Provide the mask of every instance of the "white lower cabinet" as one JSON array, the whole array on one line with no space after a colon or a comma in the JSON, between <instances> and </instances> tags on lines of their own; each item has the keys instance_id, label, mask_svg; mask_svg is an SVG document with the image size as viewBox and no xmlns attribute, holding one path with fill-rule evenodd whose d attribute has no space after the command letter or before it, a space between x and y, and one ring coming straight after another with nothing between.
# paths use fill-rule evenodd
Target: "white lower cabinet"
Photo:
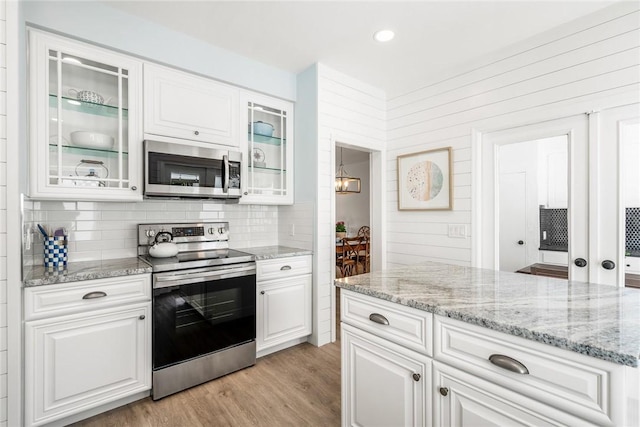
<instances>
[{"instance_id":1,"label":"white lower cabinet","mask_svg":"<svg viewBox=\"0 0 640 427\"><path fill-rule=\"evenodd\" d=\"M342 426L412 426L416 425L453 426L505 426L594 425L605 426L640 425L640 380L639 369L613 363L445 317L358 293L341 289L342 363ZM413 382L413 373L420 374L419 381Z\"/></svg>"},{"instance_id":2,"label":"white lower cabinet","mask_svg":"<svg viewBox=\"0 0 640 427\"><path fill-rule=\"evenodd\" d=\"M431 426L431 414L428 410L431 393L431 359L423 355L351 326L343 323L342 328L342 426Z\"/></svg>"},{"instance_id":3,"label":"white lower cabinet","mask_svg":"<svg viewBox=\"0 0 640 427\"><path fill-rule=\"evenodd\" d=\"M434 397L433 401L434 425L439 427L458 426L462 427L493 426L529 426L534 427L567 425L576 426L593 426L597 425L551 407L497 385L436 361L433 364Z\"/></svg>"},{"instance_id":4,"label":"white lower cabinet","mask_svg":"<svg viewBox=\"0 0 640 427\"><path fill-rule=\"evenodd\" d=\"M300 256L271 260L257 261L257 307L256 344L258 357L280 350L303 341L312 332L312 302L311 293L312 287L311 264L311 256Z\"/></svg>"},{"instance_id":5,"label":"white lower cabinet","mask_svg":"<svg viewBox=\"0 0 640 427\"><path fill-rule=\"evenodd\" d=\"M144 301L124 304L120 301L113 301L119 306L103 308L108 297L109 287L95 288L108 290L105 297L84 299L89 304L83 312L25 321L25 425L41 425L64 419L151 389L151 301ZM86 281L69 284L45 286L35 292L41 292L48 288L60 288L61 302L68 306L71 287L83 288L94 281ZM28 319L34 315L27 310L25 315ZM148 276L143 276L150 288ZM127 278L123 278L122 282L133 282ZM97 309L88 309L93 303Z\"/></svg>"}]
</instances>

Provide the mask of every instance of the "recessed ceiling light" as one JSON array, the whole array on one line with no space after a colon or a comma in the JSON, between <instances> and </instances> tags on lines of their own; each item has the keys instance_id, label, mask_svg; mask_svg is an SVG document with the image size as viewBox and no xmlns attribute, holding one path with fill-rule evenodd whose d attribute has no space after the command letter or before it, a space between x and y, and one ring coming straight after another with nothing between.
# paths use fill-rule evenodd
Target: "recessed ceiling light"
<instances>
[{"instance_id":1,"label":"recessed ceiling light","mask_svg":"<svg viewBox=\"0 0 640 427\"><path fill-rule=\"evenodd\" d=\"M388 29L384 29L382 30L376 31L373 36L376 41L381 42L385 42L389 41L393 39L395 35L393 31Z\"/></svg>"}]
</instances>

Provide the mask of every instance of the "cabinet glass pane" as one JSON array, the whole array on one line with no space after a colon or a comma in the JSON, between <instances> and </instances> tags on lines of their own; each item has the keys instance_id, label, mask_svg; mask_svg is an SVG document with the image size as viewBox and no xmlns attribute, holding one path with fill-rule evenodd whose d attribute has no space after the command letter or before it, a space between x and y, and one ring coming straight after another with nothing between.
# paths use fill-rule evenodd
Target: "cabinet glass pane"
<instances>
[{"instance_id":1,"label":"cabinet glass pane","mask_svg":"<svg viewBox=\"0 0 640 427\"><path fill-rule=\"evenodd\" d=\"M270 195L286 195L287 190L286 185L286 145L288 136L286 132L287 118L285 111L262 105L248 102L249 114L248 133L249 147L249 179L248 190L249 194Z\"/></svg>"},{"instance_id":2,"label":"cabinet glass pane","mask_svg":"<svg viewBox=\"0 0 640 427\"><path fill-rule=\"evenodd\" d=\"M49 184L67 186L85 186L123 188L128 187L128 80L126 71L114 66L55 51L49 50L49 66L47 103L49 114Z\"/></svg>"}]
</instances>

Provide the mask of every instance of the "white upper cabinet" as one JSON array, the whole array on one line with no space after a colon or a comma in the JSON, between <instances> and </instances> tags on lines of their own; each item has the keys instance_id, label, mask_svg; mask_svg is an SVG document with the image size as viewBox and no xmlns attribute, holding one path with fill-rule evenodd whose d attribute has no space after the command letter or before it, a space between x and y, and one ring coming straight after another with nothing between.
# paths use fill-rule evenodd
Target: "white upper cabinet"
<instances>
[{"instance_id":1,"label":"white upper cabinet","mask_svg":"<svg viewBox=\"0 0 640 427\"><path fill-rule=\"evenodd\" d=\"M243 163L243 195L239 203L252 204L271 204L280 205L293 204L293 148L293 103L274 98L246 91L241 94L241 102L243 117L241 128L243 153L247 156Z\"/></svg>"},{"instance_id":2,"label":"white upper cabinet","mask_svg":"<svg viewBox=\"0 0 640 427\"><path fill-rule=\"evenodd\" d=\"M142 200L140 153L142 137L141 120L142 94L141 85L142 65L141 61L97 47L29 28L29 103L30 149L29 194L31 198L86 200Z\"/></svg>"},{"instance_id":3,"label":"white upper cabinet","mask_svg":"<svg viewBox=\"0 0 640 427\"><path fill-rule=\"evenodd\" d=\"M233 146L238 146L239 89L210 79L152 64L144 63L144 133Z\"/></svg>"}]
</instances>

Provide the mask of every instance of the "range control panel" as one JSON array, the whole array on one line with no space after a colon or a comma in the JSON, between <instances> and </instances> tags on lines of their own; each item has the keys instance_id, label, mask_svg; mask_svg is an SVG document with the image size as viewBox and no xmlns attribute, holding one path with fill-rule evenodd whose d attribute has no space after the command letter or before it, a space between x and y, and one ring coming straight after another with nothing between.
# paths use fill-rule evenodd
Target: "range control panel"
<instances>
[{"instance_id":1,"label":"range control panel","mask_svg":"<svg viewBox=\"0 0 640 427\"><path fill-rule=\"evenodd\" d=\"M200 223L195 223L188 224L184 223L170 224L138 224L138 246L145 246L153 244L156 236L160 233L170 233L173 242L178 243L203 242L229 241L229 226L228 222L204 222Z\"/></svg>"}]
</instances>

